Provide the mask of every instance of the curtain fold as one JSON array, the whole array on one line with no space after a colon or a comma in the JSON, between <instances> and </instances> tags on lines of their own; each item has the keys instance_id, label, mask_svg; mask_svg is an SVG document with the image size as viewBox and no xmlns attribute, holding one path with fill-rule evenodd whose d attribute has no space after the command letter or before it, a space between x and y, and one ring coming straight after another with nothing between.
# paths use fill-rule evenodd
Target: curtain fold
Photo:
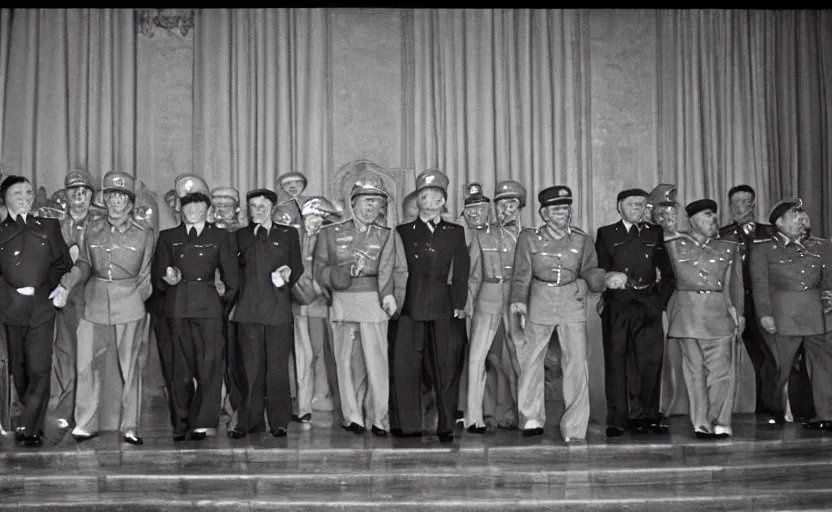
<instances>
[{"instance_id":1,"label":"curtain fold","mask_svg":"<svg viewBox=\"0 0 832 512\"><path fill-rule=\"evenodd\" d=\"M658 148L661 179L678 185L680 203L703 197L712 197L721 205L727 205L727 192L734 184L747 183L757 190L758 218L766 223L770 206L784 196L798 195L805 200L812 219L814 233L829 236L832 210L832 162L830 158L832 95L829 88L832 57L832 14L828 11L658 10L659 84L659 115ZM729 221L729 213L725 207L720 215L724 224Z\"/></svg>"},{"instance_id":2,"label":"curtain fold","mask_svg":"<svg viewBox=\"0 0 832 512\"><path fill-rule=\"evenodd\" d=\"M505 179L514 179L527 186L529 207L523 213L524 224L540 223L536 211L536 193L544 187L555 184L568 184L576 195L575 224L588 228L592 227L589 188L591 181L589 115L588 38L585 15L581 10L419 10L414 11L415 81L414 150L416 171L439 167L450 177L449 210L456 215L461 214L464 185L471 180L481 182L488 195L492 195L496 182Z\"/></svg>"},{"instance_id":3,"label":"curtain fold","mask_svg":"<svg viewBox=\"0 0 832 512\"><path fill-rule=\"evenodd\" d=\"M62 188L65 173L75 167L86 167L98 180L111 169L135 174L136 41L133 10L120 9L4 9L0 17L0 67L5 71L0 89L3 104L0 119L0 158L6 173L16 173L33 178L34 184L53 192Z\"/></svg>"},{"instance_id":4,"label":"curtain fold","mask_svg":"<svg viewBox=\"0 0 832 512\"><path fill-rule=\"evenodd\" d=\"M231 185L242 193L258 187L276 188L275 178L286 171L297 170L309 176L309 193L320 193L334 170L326 169L326 65L327 47L326 12L322 9L208 9L198 11L195 30L194 89L194 172L204 176L212 186Z\"/></svg>"}]
</instances>

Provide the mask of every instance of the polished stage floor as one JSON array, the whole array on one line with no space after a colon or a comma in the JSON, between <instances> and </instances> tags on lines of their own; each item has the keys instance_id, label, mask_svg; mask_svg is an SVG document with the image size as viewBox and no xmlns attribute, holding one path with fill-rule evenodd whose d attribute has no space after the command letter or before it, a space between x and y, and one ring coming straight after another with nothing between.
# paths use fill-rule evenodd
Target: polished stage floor
<instances>
[{"instance_id":1,"label":"polished stage floor","mask_svg":"<svg viewBox=\"0 0 832 512\"><path fill-rule=\"evenodd\" d=\"M19 446L7 435L0 442L0 510L138 510L550 510L554 509L655 510L783 510L832 508L832 434L807 431L792 423L778 428L753 415L734 416L735 436L729 440L703 441L694 438L687 417L671 417L671 435L630 434L608 441L601 425L591 425L586 445L564 445L554 425L548 425L544 437L523 438L518 431L499 430L481 436L458 431L453 445L441 445L433 434L419 439L377 438L368 432L360 437L332 424L332 413L315 413L311 425L291 424L287 439L259 433L236 441L222 435L199 441L173 442L162 397L146 401L142 446L125 445L113 431L79 445L67 434L60 442L35 449Z\"/></svg>"}]
</instances>

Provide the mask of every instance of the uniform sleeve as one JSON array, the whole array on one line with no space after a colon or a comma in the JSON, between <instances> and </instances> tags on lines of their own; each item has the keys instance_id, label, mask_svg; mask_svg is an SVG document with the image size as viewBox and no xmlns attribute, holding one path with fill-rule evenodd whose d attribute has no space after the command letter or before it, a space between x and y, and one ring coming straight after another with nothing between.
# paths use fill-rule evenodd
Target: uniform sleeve
<instances>
[{"instance_id":1,"label":"uniform sleeve","mask_svg":"<svg viewBox=\"0 0 832 512\"><path fill-rule=\"evenodd\" d=\"M329 237L328 229L323 229L317 237L313 253L313 277L318 283L321 288L326 289L332 289L331 272L331 267L329 257L329 245L328 241Z\"/></svg>"},{"instance_id":2,"label":"uniform sleeve","mask_svg":"<svg viewBox=\"0 0 832 512\"><path fill-rule=\"evenodd\" d=\"M529 232L523 230L518 238L513 266L514 267L510 292L510 303L528 303L530 287L532 276L531 248L529 238Z\"/></svg>"},{"instance_id":3,"label":"uniform sleeve","mask_svg":"<svg viewBox=\"0 0 832 512\"><path fill-rule=\"evenodd\" d=\"M466 307L473 311L482 283L482 268L481 255L482 251L478 231L472 232L472 238L469 249L470 270L468 284L468 294Z\"/></svg>"},{"instance_id":4,"label":"uniform sleeve","mask_svg":"<svg viewBox=\"0 0 832 512\"><path fill-rule=\"evenodd\" d=\"M142 301L148 300L152 292L151 277L151 268L156 239L153 228L147 227L146 230L144 253L140 270L136 278L136 288L139 290Z\"/></svg>"},{"instance_id":5,"label":"uniform sleeve","mask_svg":"<svg viewBox=\"0 0 832 512\"><path fill-rule=\"evenodd\" d=\"M457 234L454 246L454 254L452 263L451 294L454 309L463 310L468 296L468 282L470 267L470 261L468 252L468 248L465 242L465 235L462 229L455 230Z\"/></svg>"},{"instance_id":6,"label":"uniform sleeve","mask_svg":"<svg viewBox=\"0 0 832 512\"><path fill-rule=\"evenodd\" d=\"M405 296L408 272L405 252L403 243L397 229L392 229L390 235L388 236L380 256L379 273L378 277L379 283L379 298L380 300L389 295L393 295L399 312L403 304Z\"/></svg>"},{"instance_id":7,"label":"uniform sleeve","mask_svg":"<svg viewBox=\"0 0 832 512\"><path fill-rule=\"evenodd\" d=\"M91 258L88 245L88 235L91 225L88 223L86 228L80 233L77 244L79 251L74 265L70 271L62 276L60 282L62 286L68 290L72 290L77 285L86 283L92 274L92 269Z\"/></svg>"},{"instance_id":8,"label":"uniform sleeve","mask_svg":"<svg viewBox=\"0 0 832 512\"><path fill-rule=\"evenodd\" d=\"M666 308L670 298L674 292L675 286L675 275L668 251L664 241L664 235L663 230L659 230L659 238L656 247L655 259L656 267L660 274L660 281L658 287L658 292L663 308Z\"/></svg>"},{"instance_id":9,"label":"uniform sleeve","mask_svg":"<svg viewBox=\"0 0 832 512\"><path fill-rule=\"evenodd\" d=\"M73 264L68 247L63 236L60 224L56 221L50 222L52 232L50 235L50 241L52 248L52 260L48 277L48 287L50 291L56 287L61 282L62 276L71 271Z\"/></svg>"},{"instance_id":10,"label":"uniform sleeve","mask_svg":"<svg viewBox=\"0 0 832 512\"><path fill-rule=\"evenodd\" d=\"M151 283L154 288L164 293L171 286L162 279L165 276L167 267L171 266L171 258L169 245L167 240L168 236L164 232L159 235L153 257L153 262L151 268Z\"/></svg>"},{"instance_id":11,"label":"uniform sleeve","mask_svg":"<svg viewBox=\"0 0 832 512\"><path fill-rule=\"evenodd\" d=\"M769 286L769 278L768 251L771 244L752 244L750 260L750 271L753 297L756 314L760 318L773 316L773 309L771 296Z\"/></svg>"},{"instance_id":12,"label":"uniform sleeve","mask_svg":"<svg viewBox=\"0 0 832 512\"><path fill-rule=\"evenodd\" d=\"M822 291L827 291L832 290L832 243L824 243L822 247L822 253L821 251L822 261L821 288Z\"/></svg>"},{"instance_id":13,"label":"uniform sleeve","mask_svg":"<svg viewBox=\"0 0 832 512\"><path fill-rule=\"evenodd\" d=\"M734 249L732 262L727 270L724 282L729 283L729 290L731 302L735 309L738 316L744 315L744 302L745 298L742 265L742 260L741 245L737 243Z\"/></svg>"},{"instance_id":14,"label":"uniform sleeve","mask_svg":"<svg viewBox=\"0 0 832 512\"><path fill-rule=\"evenodd\" d=\"M584 245L582 253L582 260L580 272L580 276L587 282L590 291L598 293L603 292L605 287L605 282L604 277L606 273L604 269L599 267L595 246L590 236L585 235Z\"/></svg>"},{"instance_id":15,"label":"uniform sleeve","mask_svg":"<svg viewBox=\"0 0 832 512\"><path fill-rule=\"evenodd\" d=\"M220 278L225 286L225 293L222 298L228 301L233 300L240 288L240 273L238 263L236 243L236 236L232 233L225 233L219 249L219 264Z\"/></svg>"},{"instance_id":16,"label":"uniform sleeve","mask_svg":"<svg viewBox=\"0 0 832 512\"><path fill-rule=\"evenodd\" d=\"M299 279L304 272L298 229L289 229L288 234L290 242L289 266L291 270L289 281L287 284L289 289L291 289Z\"/></svg>"},{"instance_id":17,"label":"uniform sleeve","mask_svg":"<svg viewBox=\"0 0 832 512\"><path fill-rule=\"evenodd\" d=\"M613 263L612 255L608 251L606 242L604 236L604 229L600 227L597 231L595 243L595 250L598 262L598 266L606 271L610 271L612 269Z\"/></svg>"}]
</instances>

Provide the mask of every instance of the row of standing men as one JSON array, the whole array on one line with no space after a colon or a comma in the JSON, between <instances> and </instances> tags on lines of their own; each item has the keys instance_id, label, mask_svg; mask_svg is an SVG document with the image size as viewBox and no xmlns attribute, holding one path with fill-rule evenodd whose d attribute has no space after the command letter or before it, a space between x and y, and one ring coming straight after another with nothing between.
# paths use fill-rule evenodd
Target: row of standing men
<instances>
[{"instance_id":1,"label":"row of standing men","mask_svg":"<svg viewBox=\"0 0 832 512\"><path fill-rule=\"evenodd\" d=\"M72 408L61 415L79 442L97 435L106 352L116 352L123 383L121 424L124 440L137 445L142 371L147 354L146 300L158 339L175 440L202 439L217 425L222 402L231 413L230 437L265 430L264 409L272 435L284 436L291 417L308 422L315 389L315 360L330 354L328 386L339 403L345 429L361 434L368 423L375 435L421 436L424 387L432 390L438 414L437 433L441 441L451 441L458 408L470 433L485 433L488 412L503 426L521 425L524 435L540 435L545 424L543 360L550 341L559 344L565 411L559 425L567 443L585 440L589 413L585 303L589 291L604 292L602 309L609 437L627 430L667 432L658 404L663 345L662 311L667 309L668 336L680 340L693 427L698 437L730 436L733 348L749 317L777 339L767 352L778 365L772 411L785 417L785 382L797 350L803 347L810 366L817 415L807 427L829 429L828 394L821 380L830 362L825 351L829 242L808 236L808 218L799 199L780 200L769 216L777 231L754 237L755 226L739 222L718 234L715 201L697 200L686 207L692 230L686 234L642 221L649 194L641 189L624 190L617 198L622 221L599 229L596 240L571 225L572 190L558 185L538 194L544 227L522 230L517 215L527 199L524 187L515 181L502 181L495 192L495 222L481 222L489 202L476 183L465 194L467 230L442 217L449 180L433 169L420 174L410 200L417 218L391 229L377 222L389 196L377 176L359 178L350 194L352 218L322 226L340 213L325 197L301 198L307 180L299 173L287 173L278 182L293 198L283 203L272 190L260 189L247 193L248 227L235 226L236 190L209 188L199 176L181 175L174 184L183 223L158 235L129 215L135 196L132 176L111 172L103 179L106 214L78 217L95 190L88 174L76 171L66 177L71 212L62 222L59 241L49 219L26 220L32 191L25 178L9 177L0 188L10 212L0 231L0 256L0 271L8 285L4 299L17 307L4 317L16 386L25 406L17 438L37 447L50 384L43 364L52 306L59 307L58 346L76 357L56 358L53 373L61 385L56 402ZM670 196L651 202L658 219L671 219L677 205ZM728 193L732 204L743 199L753 207L753 189L741 185ZM489 368L499 390L485 398ZM295 368L296 403L291 402L291 371ZM749 298L764 307L749 315ZM206 222L213 199L216 223ZM469 345L464 317L471 316Z\"/></svg>"}]
</instances>

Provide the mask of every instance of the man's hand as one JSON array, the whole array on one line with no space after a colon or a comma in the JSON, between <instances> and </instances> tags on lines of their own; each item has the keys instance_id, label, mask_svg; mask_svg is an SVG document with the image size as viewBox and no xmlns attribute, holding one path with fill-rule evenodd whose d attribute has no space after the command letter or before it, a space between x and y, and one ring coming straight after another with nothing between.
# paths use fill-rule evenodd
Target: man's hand
<instances>
[{"instance_id":1,"label":"man's hand","mask_svg":"<svg viewBox=\"0 0 832 512\"><path fill-rule=\"evenodd\" d=\"M776 334L776 327L774 319L772 316L761 317L761 324L764 330L771 334Z\"/></svg>"},{"instance_id":2,"label":"man's hand","mask_svg":"<svg viewBox=\"0 0 832 512\"><path fill-rule=\"evenodd\" d=\"M510 310L511 314L516 314L520 315L520 324L521 328L525 330L526 319L528 312L526 303L516 302L510 305Z\"/></svg>"},{"instance_id":3,"label":"man's hand","mask_svg":"<svg viewBox=\"0 0 832 512\"><path fill-rule=\"evenodd\" d=\"M172 286L176 285L180 282L182 278L182 274L180 270L176 267L170 267L170 266L166 268L166 272L162 279L167 283Z\"/></svg>"},{"instance_id":4,"label":"man's hand","mask_svg":"<svg viewBox=\"0 0 832 512\"><path fill-rule=\"evenodd\" d=\"M738 319L738 336L742 335L745 329L746 325L746 320L744 316L739 316Z\"/></svg>"},{"instance_id":5,"label":"man's hand","mask_svg":"<svg viewBox=\"0 0 832 512\"><path fill-rule=\"evenodd\" d=\"M824 304L823 312L826 314L832 312L832 290L826 290L821 293L821 300Z\"/></svg>"},{"instance_id":6,"label":"man's hand","mask_svg":"<svg viewBox=\"0 0 832 512\"><path fill-rule=\"evenodd\" d=\"M62 308L66 305L68 297L68 290L59 284L50 294L48 298L52 300L54 307L58 308Z\"/></svg>"},{"instance_id":7,"label":"man's hand","mask_svg":"<svg viewBox=\"0 0 832 512\"><path fill-rule=\"evenodd\" d=\"M215 287L217 292L220 297L224 296L226 291L226 287L224 283L220 280L216 280L215 283Z\"/></svg>"},{"instance_id":8,"label":"man's hand","mask_svg":"<svg viewBox=\"0 0 832 512\"><path fill-rule=\"evenodd\" d=\"M275 271L280 275L284 282L288 282L290 279L291 273L291 269L288 265L284 265L280 267Z\"/></svg>"},{"instance_id":9,"label":"man's hand","mask_svg":"<svg viewBox=\"0 0 832 512\"><path fill-rule=\"evenodd\" d=\"M388 316L388 317L392 317L396 312L397 308L397 304L395 299L392 294L387 294L382 300L382 308Z\"/></svg>"},{"instance_id":10,"label":"man's hand","mask_svg":"<svg viewBox=\"0 0 832 512\"><path fill-rule=\"evenodd\" d=\"M74 244L73 246L69 248L69 250L72 262L74 263L77 261L79 253L79 248L77 244Z\"/></svg>"},{"instance_id":11,"label":"man's hand","mask_svg":"<svg viewBox=\"0 0 832 512\"><path fill-rule=\"evenodd\" d=\"M33 296L34 294L34 287L28 286L26 287L18 288L16 291L20 294L26 296Z\"/></svg>"},{"instance_id":12,"label":"man's hand","mask_svg":"<svg viewBox=\"0 0 832 512\"><path fill-rule=\"evenodd\" d=\"M464 309L455 309L454 312L454 318L462 319L465 318L465 313Z\"/></svg>"},{"instance_id":13,"label":"man's hand","mask_svg":"<svg viewBox=\"0 0 832 512\"><path fill-rule=\"evenodd\" d=\"M273 284L276 288L280 288L281 287L285 284L285 280L282 277L279 270L276 270L271 273L271 279Z\"/></svg>"},{"instance_id":14,"label":"man's hand","mask_svg":"<svg viewBox=\"0 0 832 512\"><path fill-rule=\"evenodd\" d=\"M605 274L605 283L607 289L621 289L625 288L627 281L627 277L625 273L614 271L610 271Z\"/></svg>"}]
</instances>

